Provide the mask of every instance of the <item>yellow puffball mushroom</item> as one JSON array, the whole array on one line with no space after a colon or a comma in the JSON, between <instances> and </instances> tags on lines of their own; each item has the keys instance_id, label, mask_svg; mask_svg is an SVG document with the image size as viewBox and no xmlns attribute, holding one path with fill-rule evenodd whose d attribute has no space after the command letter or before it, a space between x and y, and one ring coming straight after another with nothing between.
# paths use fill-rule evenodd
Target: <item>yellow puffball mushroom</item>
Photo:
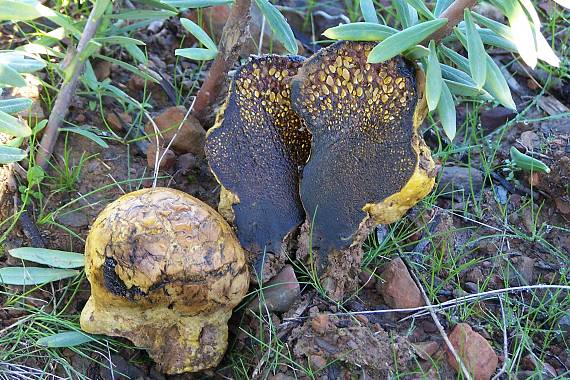
<instances>
[{"instance_id":1,"label":"yellow puffball mushroom","mask_svg":"<svg viewBox=\"0 0 570 380\"><path fill-rule=\"evenodd\" d=\"M220 215L206 204L183 192L165 188L140 190L123 196L106 207L94 222L86 242L86 271L92 293L81 315L81 327L86 332L127 338L139 347L146 348L163 372L170 374L198 371L216 366L220 362L227 347L228 329L227 323L235 306L243 299L249 287L249 275L244 252L232 229Z\"/></svg>"}]
</instances>

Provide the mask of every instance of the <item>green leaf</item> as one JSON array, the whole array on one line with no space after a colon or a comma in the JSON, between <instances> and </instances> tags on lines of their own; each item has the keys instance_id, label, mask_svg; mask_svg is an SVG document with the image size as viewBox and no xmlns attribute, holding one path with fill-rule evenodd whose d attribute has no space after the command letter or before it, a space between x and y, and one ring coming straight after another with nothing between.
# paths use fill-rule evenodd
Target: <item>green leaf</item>
<instances>
[{"instance_id":1,"label":"green leaf","mask_svg":"<svg viewBox=\"0 0 570 380\"><path fill-rule=\"evenodd\" d=\"M504 13L508 18L512 33L516 37L513 41L517 47L518 52L525 63L529 66L534 69L537 63L537 52L535 35L531 24L524 10L518 1L519 0L502 0L497 3L504 9Z\"/></svg>"},{"instance_id":2,"label":"green leaf","mask_svg":"<svg viewBox=\"0 0 570 380\"><path fill-rule=\"evenodd\" d=\"M435 43L432 39L429 44L429 53L427 61L426 80L426 94L429 111L433 111L436 108L440 98L443 82L441 70L437 55L435 48Z\"/></svg>"},{"instance_id":3,"label":"green leaf","mask_svg":"<svg viewBox=\"0 0 570 380\"><path fill-rule=\"evenodd\" d=\"M62 132L70 132L78 134L91 140L103 148L108 148L108 145L104 140L94 133L88 130L75 127L66 127L64 128L60 128L61 133Z\"/></svg>"},{"instance_id":4,"label":"green leaf","mask_svg":"<svg viewBox=\"0 0 570 380\"><path fill-rule=\"evenodd\" d=\"M373 48L368 57L368 63L380 63L392 58L406 50L418 44L433 33L447 24L447 19L438 19L421 23L410 27L390 36Z\"/></svg>"},{"instance_id":5,"label":"green leaf","mask_svg":"<svg viewBox=\"0 0 570 380\"><path fill-rule=\"evenodd\" d=\"M267 20L275 36L283 45L288 52L292 54L298 54L298 47L292 30L285 18L268 0L255 0L258 7Z\"/></svg>"},{"instance_id":6,"label":"green leaf","mask_svg":"<svg viewBox=\"0 0 570 380\"><path fill-rule=\"evenodd\" d=\"M455 1L453 0L436 0L436 3L434 11L434 15L438 17Z\"/></svg>"},{"instance_id":7,"label":"green leaf","mask_svg":"<svg viewBox=\"0 0 570 380\"><path fill-rule=\"evenodd\" d=\"M176 8L168 4L165 4L165 2L160 0L135 0L135 2L142 4L147 5L151 7L177 12Z\"/></svg>"},{"instance_id":8,"label":"green leaf","mask_svg":"<svg viewBox=\"0 0 570 380\"><path fill-rule=\"evenodd\" d=\"M69 331L67 332L59 333L44 337L37 340L36 343L37 345L46 347L55 348L60 348L77 346L88 342L95 341L95 339L89 335L79 331Z\"/></svg>"},{"instance_id":9,"label":"green leaf","mask_svg":"<svg viewBox=\"0 0 570 380\"><path fill-rule=\"evenodd\" d=\"M545 164L541 161L525 154L521 152L514 147L511 147L510 152L511 159L514 164L519 168L523 170L533 172L550 173L550 168Z\"/></svg>"},{"instance_id":10,"label":"green leaf","mask_svg":"<svg viewBox=\"0 0 570 380\"><path fill-rule=\"evenodd\" d=\"M392 5L396 8L396 12L399 18L404 29L417 24L418 20L418 13L415 8L410 5L404 0L392 0Z\"/></svg>"},{"instance_id":11,"label":"green leaf","mask_svg":"<svg viewBox=\"0 0 570 380\"><path fill-rule=\"evenodd\" d=\"M403 53L405 57L411 60L419 60L428 56L429 54L429 49L421 45L417 45L407 50Z\"/></svg>"},{"instance_id":12,"label":"green leaf","mask_svg":"<svg viewBox=\"0 0 570 380\"><path fill-rule=\"evenodd\" d=\"M485 88L488 92L504 106L516 111L516 105L513 100L509 87L500 69L488 54L485 53L487 64L487 74Z\"/></svg>"},{"instance_id":13,"label":"green leaf","mask_svg":"<svg viewBox=\"0 0 570 380\"><path fill-rule=\"evenodd\" d=\"M16 118L6 113L0 111L0 133L5 133L11 136L20 137L26 137L31 135L31 129L26 125L22 123Z\"/></svg>"},{"instance_id":14,"label":"green leaf","mask_svg":"<svg viewBox=\"0 0 570 380\"><path fill-rule=\"evenodd\" d=\"M133 73L145 79L153 82L158 84L158 82L155 78L144 71L134 66L119 60L99 54L98 53L95 57L112 63L117 65L124 69Z\"/></svg>"},{"instance_id":15,"label":"green leaf","mask_svg":"<svg viewBox=\"0 0 570 380\"><path fill-rule=\"evenodd\" d=\"M487 91L483 89L479 89L474 85L465 84L465 83L448 79L443 79L448 88L452 93L456 95L461 96L488 101L492 101L494 99Z\"/></svg>"},{"instance_id":16,"label":"green leaf","mask_svg":"<svg viewBox=\"0 0 570 380\"><path fill-rule=\"evenodd\" d=\"M0 284L13 285L38 285L77 276L80 272L76 270L50 268L28 267L5 267L0 269Z\"/></svg>"},{"instance_id":17,"label":"green leaf","mask_svg":"<svg viewBox=\"0 0 570 380\"><path fill-rule=\"evenodd\" d=\"M0 64L0 87L4 85L16 87L25 87L27 83L23 77L14 69L10 66L5 64Z\"/></svg>"},{"instance_id":18,"label":"green leaf","mask_svg":"<svg viewBox=\"0 0 570 380\"><path fill-rule=\"evenodd\" d=\"M219 52L208 49L200 48L186 48L182 49L175 49L175 55L195 60L211 60L215 58L218 53Z\"/></svg>"},{"instance_id":19,"label":"green leaf","mask_svg":"<svg viewBox=\"0 0 570 380\"><path fill-rule=\"evenodd\" d=\"M0 145L0 165L2 165L20 161L26 157L26 152L18 148L2 145Z\"/></svg>"},{"instance_id":20,"label":"green leaf","mask_svg":"<svg viewBox=\"0 0 570 380\"><path fill-rule=\"evenodd\" d=\"M364 20L367 22L375 23L379 23L379 22L374 5L372 0L360 0L360 7Z\"/></svg>"},{"instance_id":21,"label":"green leaf","mask_svg":"<svg viewBox=\"0 0 570 380\"><path fill-rule=\"evenodd\" d=\"M385 25L367 22L355 22L357 23L344 24L327 29L323 34L327 38L334 40L363 41L381 41L398 32L398 30Z\"/></svg>"},{"instance_id":22,"label":"green leaf","mask_svg":"<svg viewBox=\"0 0 570 380\"><path fill-rule=\"evenodd\" d=\"M45 62L39 59L29 57L27 54L17 51L9 51L7 52L0 52L0 65L7 65L19 73L31 73L42 69L46 66Z\"/></svg>"},{"instance_id":23,"label":"green leaf","mask_svg":"<svg viewBox=\"0 0 570 380\"><path fill-rule=\"evenodd\" d=\"M111 2L111 0L95 0L94 2L93 15L93 19L96 20L102 17L108 9Z\"/></svg>"},{"instance_id":24,"label":"green leaf","mask_svg":"<svg viewBox=\"0 0 570 380\"><path fill-rule=\"evenodd\" d=\"M183 27L195 37L197 38L200 43L201 43L207 48L214 51L218 51L216 44L200 26L190 20L185 18L181 18L180 20Z\"/></svg>"},{"instance_id":25,"label":"green leaf","mask_svg":"<svg viewBox=\"0 0 570 380\"><path fill-rule=\"evenodd\" d=\"M462 70L465 72L470 72L468 60L464 57L458 53L451 49L450 49L443 45L441 45L441 51L453 62Z\"/></svg>"},{"instance_id":26,"label":"green leaf","mask_svg":"<svg viewBox=\"0 0 570 380\"><path fill-rule=\"evenodd\" d=\"M83 63L89 58L95 54L101 49L102 45L102 44L94 40L90 40L85 46L84 50L79 54L79 61Z\"/></svg>"},{"instance_id":27,"label":"green leaf","mask_svg":"<svg viewBox=\"0 0 570 380\"><path fill-rule=\"evenodd\" d=\"M136 62L145 64L146 62L147 64L147 59L146 54L136 45L132 44L131 44L124 45L125 48L129 54Z\"/></svg>"},{"instance_id":28,"label":"green leaf","mask_svg":"<svg viewBox=\"0 0 570 380\"><path fill-rule=\"evenodd\" d=\"M140 10L129 11L106 15L105 17L112 19L129 20L142 20L147 19L154 20L165 19L176 15L177 13L172 11L162 10Z\"/></svg>"},{"instance_id":29,"label":"green leaf","mask_svg":"<svg viewBox=\"0 0 570 380\"><path fill-rule=\"evenodd\" d=\"M422 0L406 0L408 4L409 4L421 14L427 18L431 20L435 19L435 17L433 13L428 9L424 1Z\"/></svg>"},{"instance_id":30,"label":"green leaf","mask_svg":"<svg viewBox=\"0 0 570 380\"><path fill-rule=\"evenodd\" d=\"M437 106L437 111L444 131L449 140L452 142L456 134L456 111L453 97L451 93L446 84L447 83L442 82L441 87L441 97Z\"/></svg>"},{"instance_id":31,"label":"green leaf","mask_svg":"<svg viewBox=\"0 0 570 380\"><path fill-rule=\"evenodd\" d=\"M123 46L130 45L135 45L144 46L146 45L143 41L133 38L122 36L110 36L108 37L104 37L96 38L95 40L99 42L104 44L108 44L112 45L115 44Z\"/></svg>"},{"instance_id":32,"label":"green leaf","mask_svg":"<svg viewBox=\"0 0 570 380\"><path fill-rule=\"evenodd\" d=\"M233 3L233 0L162 0L163 3L179 8L190 8L190 9L207 7L212 6L224 5L228 4Z\"/></svg>"},{"instance_id":33,"label":"green leaf","mask_svg":"<svg viewBox=\"0 0 570 380\"><path fill-rule=\"evenodd\" d=\"M482 88L485 83L486 76L485 49L483 43L472 18L469 8L464 9L464 16L466 28L467 46L468 58L471 76L475 82L478 88Z\"/></svg>"},{"instance_id":34,"label":"green leaf","mask_svg":"<svg viewBox=\"0 0 570 380\"><path fill-rule=\"evenodd\" d=\"M442 78L452 80L474 87L476 87L476 85L471 77L466 73L453 67L444 64L440 64L442 72Z\"/></svg>"},{"instance_id":35,"label":"green leaf","mask_svg":"<svg viewBox=\"0 0 570 380\"><path fill-rule=\"evenodd\" d=\"M34 0L35 1L5 0L0 0L0 21L12 21L12 22L32 20L41 16L41 15L36 9L37 5L39 5L39 2Z\"/></svg>"},{"instance_id":36,"label":"green leaf","mask_svg":"<svg viewBox=\"0 0 570 380\"><path fill-rule=\"evenodd\" d=\"M32 105L32 100L25 98L15 98L11 99L0 100L0 112L4 112L10 114L18 112L29 109Z\"/></svg>"},{"instance_id":37,"label":"green leaf","mask_svg":"<svg viewBox=\"0 0 570 380\"><path fill-rule=\"evenodd\" d=\"M83 254L42 248L23 247L9 250L10 255L14 257L56 268L68 269L79 268L83 267L85 258Z\"/></svg>"},{"instance_id":38,"label":"green leaf","mask_svg":"<svg viewBox=\"0 0 570 380\"><path fill-rule=\"evenodd\" d=\"M508 51L515 52L517 51L516 45L510 40L505 38L494 31L490 29L485 28L481 28L476 25L479 34L483 43L487 45L490 45L501 48ZM461 22L458 26L459 31L465 34L466 30L465 23Z\"/></svg>"}]
</instances>

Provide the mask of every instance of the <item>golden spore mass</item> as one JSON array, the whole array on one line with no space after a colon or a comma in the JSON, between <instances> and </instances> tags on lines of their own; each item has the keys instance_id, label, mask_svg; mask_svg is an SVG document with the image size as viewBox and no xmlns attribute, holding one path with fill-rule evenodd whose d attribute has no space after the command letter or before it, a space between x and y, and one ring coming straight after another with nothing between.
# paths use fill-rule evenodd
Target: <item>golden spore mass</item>
<instances>
[{"instance_id":1,"label":"golden spore mass","mask_svg":"<svg viewBox=\"0 0 570 380\"><path fill-rule=\"evenodd\" d=\"M224 109L220 112L215 126L207 133L206 152L211 169L223 187L220 206L220 211L226 216L228 210L221 210L230 202L232 207L230 213L242 246L251 253L273 252L279 254L282 250L282 242L305 218L299 195L299 169L307 160L310 147L310 136L304 123L292 109L289 83L290 77L296 74L303 61L301 57L264 56L255 58L236 71Z\"/></svg>"},{"instance_id":2,"label":"golden spore mass","mask_svg":"<svg viewBox=\"0 0 570 380\"><path fill-rule=\"evenodd\" d=\"M367 217L366 206L380 204L390 197L403 191L418 169L418 164L423 145L415 132L423 117L416 114L419 96L415 68L400 56L380 64L367 64L367 56L375 44L371 43L342 41L323 49L304 64L292 82L293 109L305 120L312 137L311 157L304 168L300 187L302 201L309 221L313 221L313 248L344 249L351 245L355 234L363 220ZM427 187L413 192L374 209L375 215L371 215L376 222L393 222L431 189L433 179L429 179L423 184Z\"/></svg>"}]
</instances>

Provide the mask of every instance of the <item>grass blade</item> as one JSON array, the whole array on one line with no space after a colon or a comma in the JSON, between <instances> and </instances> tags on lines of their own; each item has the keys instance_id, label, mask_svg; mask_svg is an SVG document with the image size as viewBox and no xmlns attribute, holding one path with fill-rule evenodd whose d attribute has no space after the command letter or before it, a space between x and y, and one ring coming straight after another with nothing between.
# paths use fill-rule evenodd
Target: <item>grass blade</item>
<instances>
[{"instance_id":1,"label":"grass blade","mask_svg":"<svg viewBox=\"0 0 570 380\"><path fill-rule=\"evenodd\" d=\"M406 50L418 44L433 33L447 24L447 19L439 19L420 23L390 36L373 48L368 57L368 63L380 63L392 58Z\"/></svg>"},{"instance_id":2,"label":"grass blade","mask_svg":"<svg viewBox=\"0 0 570 380\"><path fill-rule=\"evenodd\" d=\"M433 111L437 106L439 102L443 83L441 69L435 48L435 43L432 39L429 44L429 53L427 61L426 80L426 94L429 111Z\"/></svg>"},{"instance_id":3,"label":"grass blade","mask_svg":"<svg viewBox=\"0 0 570 380\"><path fill-rule=\"evenodd\" d=\"M437 110L444 132L451 142L453 140L456 134L456 113L455 104L451 93L446 84L442 81L441 88L441 97L437 106Z\"/></svg>"},{"instance_id":4,"label":"grass blade","mask_svg":"<svg viewBox=\"0 0 570 380\"><path fill-rule=\"evenodd\" d=\"M215 43L201 27L195 23L190 20L185 18L181 18L180 20L183 27L195 37L197 38L199 42L203 44L206 48L217 51L217 47Z\"/></svg>"},{"instance_id":5,"label":"grass blade","mask_svg":"<svg viewBox=\"0 0 570 380\"><path fill-rule=\"evenodd\" d=\"M468 8L464 10L464 16L466 28L467 47L469 64L471 76L475 82L478 88L482 88L484 86L486 78L485 49L483 43L476 27L473 21L470 10Z\"/></svg>"},{"instance_id":6,"label":"grass blade","mask_svg":"<svg viewBox=\"0 0 570 380\"><path fill-rule=\"evenodd\" d=\"M398 32L398 30L385 25L367 22L355 22L357 23L344 24L327 29L323 34L327 38L334 40L363 41L381 41Z\"/></svg>"},{"instance_id":7,"label":"grass blade","mask_svg":"<svg viewBox=\"0 0 570 380\"><path fill-rule=\"evenodd\" d=\"M89 139L97 144L103 148L108 148L108 144L100 137L94 133L88 130L74 127L66 127L64 128L60 128L61 133L62 132L69 132L76 133L84 137Z\"/></svg>"},{"instance_id":8,"label":"grass blade","mask_svg":"<svg viewBox=\"0 0 570 380\"><path fill-rule=\"evenodd\" d=\"M84 255L79 253L41 248L24 247L8 250L11 256L36 263L50 266L56 268L66 269L81 268L84 266Z\"/></svg>"},{"instance_id":9,"label":"grass blade","mask_svg":"<svg viewBox=\"0 0 570 380\"><path fill-rule=\"evenodd\" d=\"M504 106L516 111L516 105L513 100L509 87L500 69L488 54L485 53L487 64L487 75L485 89Z\"/></svg>"},{"instance_id":10,"label":"grass blade","mask_svg":"<svg viewBox=\"0 0 570 380\"><path fill-rule=\"evenodd\" d=\"M0 268L0 284L25 286L23 285L38 285L60 280L77 276L80 272L76 270L50 268L28 267L7 267L3 268Z\"/></svg>"},{"instance_id":11,"label":"grass blade","mask_svg":"<svg viewBox=\"0 0 570 380\"><path fill-rule=\"evenodd\" d=\"M379 22L374 5L372 0L360 0L360 8L363 15L365 21L368 22L375 23L379 23Z\"/></svg>"},{"instance_id":12,"label":"grass blade","mask_svg":"<svg viewBox=\"0 0 570 380\"><path fill-rule=\"evenodd\" d=\"M292 54L298 54L298 46L292 30L285 18L277 9L276 7L267 0L255 0L258 7L267 20L275 36L283 45L288 52Z\"/></svg>"}]
</instances>

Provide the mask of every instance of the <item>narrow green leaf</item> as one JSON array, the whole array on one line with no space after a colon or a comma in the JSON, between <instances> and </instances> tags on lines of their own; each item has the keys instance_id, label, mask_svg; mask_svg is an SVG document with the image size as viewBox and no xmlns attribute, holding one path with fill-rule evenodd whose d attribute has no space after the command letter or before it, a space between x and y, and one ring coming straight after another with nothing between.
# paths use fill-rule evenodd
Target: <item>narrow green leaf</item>
<instances>
[{"instance_id":1,"label":"narrow green leaf","mask_svg":"<svg viewBox=\"0 0 570 380\"><path fill-rule=\"evenodd\" d=\"M487 74L486 83L484 88L505 107L512 109L516 111L516 105L513 100L509 87L500 69L488 54L485 53L487 64Z\"/></svg>"},{"instance_id":2,"label":"narrow green leaf","mask_svg":"<svg viewBox=\"0 0 570 380\"><path fill-rule=\"evenodd\" d=\"M166 10L177 12L176 8L160 0L134 0L135 2L146 5L156 8Z\"/></svg>"},{"instance_id":3,"label":"narrow green leaf","mask_svg":"<svg viewBox=\"0 0 570 380\"><path fill-rule=\"evenodd\" d=\"M96 340L89 335L79 331L69 331L67 332L59 333L44 337L37 340L36 343L37 345L46 347L55 348L60 348L77 346L86 343Z\"/></svg>"},{"instance_id":4,"label":"narrow green leaf","mask_svg":"<svg viewBox=\"0 0 570 380\"><path fill-rule=\"evenodd\" d=\"M42 15L35 9L39 3L38 1L3 0L0 0L0 21L11 21L15 22L20 21L26 21L36 19Z\"/></svg>"},{"instance_id":5,"label":"narrow green leaf","mask_svg":"<svg viewBox=\"0 0 570 380\"><path fill-rule=\"evenodd\" d=\"M441 69L442 73L442 77L445 79L453 80L476 88L476 85L470 76L466 73L453 67L444 64L440 64Z\"/></svg>"},{"instance_id":6,"label":"narrow green leaf","mask_svg":"<svg viewBox=\"0 0 570 380\"><path fill-rule=\"evenodd\" d=\"M145 79L156 83L158 82L155 78L144 71L134 66L124 62L98 53L95 57L110 62L119 66L124 69L133 73Z\"/></svg>"},{"instance_id":7,"label":"narrow green leaf","mask_svg":"<svg viewBox=\"0 0 570 380\"><path fill-rule=\"evenodd\" d=\"M483 43L472 18L469 8L464 9L464 16L466 28L467 48L469 65L471 76L475 82L478 88L482 88L485 83L486 76L485 49Z\"/></svg>"},{"instance_id":8,"label":"narrow green leaf","mask_svg":"<svg viewBox=\"0 0 570 380\"><path fill-rule=\"evenodd\" d=\"M357 23L344 24L327 29L323 34L327 38L334 40L363 41L381 41L398 32L398 30L385 25L367 22L355 22Z\"/></svg>"},{"instance_id":9,"label":"narrow green leaf","mask_svg":"<svg viewBox=\"0 0 570 380\"><path fill-rule=\"evenodd\" d=\"M433 33L447 24L447 19L436 19L412 26L388 37L373 48L368 57L368 63L380 63L392 58L406 50L418 44Z\"/></svg>"},{"instance_id":10,"label":"narrow green leaf","mask_svg":"<svg viewBox=\"0 0 570 380\"><path fill-rule=\"evenodd\" d=\"M258 7L266 19L277 40L281 42L287 51L292 54L298 54L298 47L292 30L285 18L278 10L277 8L267 0L255 0Z\"/></svg>"},{"instance_id":11,"label":"narrow green leaf","mask_svg":"<svg viewBox=\"0 0 570 380\"><path fill-rule=\"evenodd\" d=\"M215 43L201 27L195 23L190 20L185 18L181 18L180 20L183 27L195 37L197 38L200 43L201 43L207 48L214 51L217 51L217 47Z\"/></svg>"},{"instance_id":12,"label":"narrow green leaf","mask_svg":"<svg viewBox=\"0 0 570 380\"><path fill-rule=\"evenodd\" d=\"M26 152L18 148L2 145L0 145L0 164L2 165L20 161L26 157Z\"/></svg>"},{"instance_id":13,"label":"narrow green leaf","mask_svg":"<svg viewBox=\"0 0 570 380\"><path fill-rule=\"evenodd\" d=\"M13 285L38 285L77 276L80 272L76 270L51 268L27 267L5 267L0 269L0 284Z\"/></svg>"},{"instance_id":14,"label":"narrow green leaf","mask_svg":"<svg viewBox=\"0 0 570 380\"><path fill-rule=\"evenodd\" d=\"M57 268L67 269L80 268L84 267L84 255L79 253L41 248L25 247L8 250L11 256L25 260Z\"/></svg>"},{"instance_id":15,"label":"narrow green leaf","mask_svg":"<svg viewBox=\"0 0 570 380\"><path fill-rule=\"evenodd\" d=\"M125 47L125 48L129 54L136 62L144 64L147 63L147 59L146 54L136 45L132 44L128 44L123 46Z\"/></svg>"},{"instance_id":16,"label":"narrow green leaf","mask_svg":"<svg viewBox=\"0 0 570 380\"><path fill-rule=\"evenodd\" d=\"M0 133L5 133L11 136L20 137L26 137L31 135L31 129L26 125L21 122L16 118L4 112L0 112Z\"/></svg>"},{"instance_id":17,"label":"narrow green leaf","mask_svg":"<svg viewBox=\"0 0 570 380\"><path fill-rule=\"evenodd\" d=\"M436 0L436 3L434 11L434 15L437 17L438 17L452 4L454 0Z\"/></svg>"},{"instance_id":18,"label":"narrow green leaf","mask_svg":"<svg viewBox=\"0 0 570 380\"><path fill-rule=\"evenodd\" d=\"M495 99L484 89L479 89L474 85L464 84L466 83L448 79L444 79L444 81L450 91L455 95L484 100L485 101L491 101Z\"/></svg>"},{"instance_id":19,"label":"narrow green leaf","mask_svg":"<svg viewBox=\"0 0 570 380\"><path fill-rule=\"evenodd\" d=\"M476 26L479 34L483 43L487 45L490 45L501 48L508 51L514 52L518 51L516 45L510 40L505 38L498 34L494 31L490 29L485 28L481 28ZM458 28L464 35L466 32L465 23L461 22L458 26Z\"/></svg>"},{"instance_id":20,"label":"narrow green leaf","mask_svg":"<svg viewBox=\"0 0 570 380\"><path fill-rule=\"evenodd\" d=\"M213 6L224 5L228 4L233 3L233 0L162 0L163 3L179 8L188 8L192 9Z\"/></svg>"},{"instance_id":21,"label":"narrow green leaf","mask_svg":"<svg viewBox=\"0 0 570 380\"><path fill-rule=\"evenodd\" d=\"M32 100L25 98L14 98L12 99L0 100L0 112L4 112L10 114L16 113L25 110L29 109L32 105Z\"/></svg>"},{"instance_id":22,"label":"narrow green leaf","mask_svg":"<svg viewBox=\"0 0 570 380\"><path fill-rule=\"evenodd\" d=\"M428 49L421 45L417 45L407 50L403 53L405 57L411 60L419 60L428 56L429 54L429 49Z\"/></svg>"},{"instance_id":23,"label":"narrow green leaf","mask_svg":"<svg viewBox=\"0 0 570 380\"><path fill-rule=\"evenodd\" d=\"M538 32L536 33L537 51L537 57L541 60L545 62L554 67L560 67L560 60L542 33Z\"/></svg>"},{"instance_id":24,"label":"narrow green leaf","mask_svg":"<svg viewBox=\"0 0 570 380\"><path fill-rule=\"evenodd\" d=\"M112 45L115 44L123 46L130 45L135 45L144 46L146 45L143 41L133 38L122 36L110 36L108 37L104 37L96 38L95 40L99 42L104 44L108 44Z\"/></svg>"},{"instance_id":25,"label":"narrow green leaf","mask_svg":"<svg viewBox=\"0 0 570 380\"><path fill-rule=\"evenodd\" d=\"M429 44L429 53L427 61L426 80L426 94L429 112L435 110L439 101L443 83L441 70L440 66L435 48L435 43L432 39Z\"/></svg>"},{"instance_id":26,"label":"narrow green leaf","mask_svg":"<svg viewBox=\"0 0 570 380\"><path fill-rule=\"evenodd\" d=\"M456 134L456 111L454 101L450 91L447 86L446 83L442 82L441 89L441 97L437 106L437 111L444 131L449 140L452 142Z\"/></svg>"},{"instance_id":27,"label":"narrow green leaf","mask_svg":"<svg viewBox=\"0 0 570 380\"><path fill-rule=\"evenodd\" d=\"M537 63L537 57L536 38L529 20L518 0L501 0L499 3L504 10L509 22L514 38L513 42L516 44L518 52L525 63L534 69Z\"/></svg>"},{"instance_id":28,"label":"narrow green leaf","mask_svg":"<svg viewBox=\"0 0 570 380\"><path fill-rule=\"evenodd\" d=\"M514 147L511 147L510 154L512 162L516 164L516 166L523 170L533 172L550 173L550 168L545 164L541 161L525 154L521 152Z\"/></svg>"},{"instance_id":29,"label":"narrow green leaf","mask_svg":"<svg viewBox=\"0 0 570 380\"><path fill-rule=\"evenodd\" d=\"M128 11L120 13L115 13L104 16L111 19L130 20L142 20L147 19L154 20L165 19L176 15L177 13L172 11L162 10L142 10L138 9L140 10Z\"/></svg>"},{"instance_id":30,"label":"narrow green leaf","mask_svg":"<svg viewBox=\"0 0 570 380\"><path fill-rule=\"evenodd\" d=\"M396 8L396 12L401 22L403 29L408 28L418 23L418 14L417 10L410 5L404 0L392 0L392 5Z\"/></svg>"},{"instance_id":31,"label":"narrow green leaf","mask_svg":"<svg viewBox=\"0 0 570 380\"><path fill-rule=\"evenodd\" d=\"M208 49L200 48L186 48L182 49L175 49L175 55L195 60L211 60L215 58L218 53L219 52Z\"/></svg>"},{"instance_id":32,"label":"narrow green leaf","mask_svg":"<svg viewBox=\"0 0 570 380\"><path fill-rule=\"evenodd\" d=\"M567 9L570 9L570 0L553 0L557 3L563 7Z\"/></svg>"},{"instance_id":33,"label":"narrow green leaf","mask_svg":"<svg viewBox=\"0 0 570 380\"><path fill-rule=\"evenodd\" d=\"M468 60L464 57L458 53L451 49L450 49L443 45L441 45L441 51L452 61L462 70L465 72L470 72Z\"/></svg>"},{"instance_id":34,"label":"narrow green leaf","mask_svg":"<svg viewBox=\"0 0 570 380\"><path fill-rule=\"evenodd\" d=\"M364 20L367 22L375 23L379 23L379 22L374 5L372 0L360 0L360 7Z\"/></svg>"},{"instance_id":35,"label":"narrow green leaf","mask_svg":"<svg viewBox=\"0 0 570 380\"><path fill-rule=\"evenodd\" d=\"M22 52L18 51L10 51L6 52L0 52L0 65L7 65L19 73L31 73L42 69L46 66L45 62L39 59L29 57L28 55Z\"/></svg>"},{"instance_id":36,"label":"narrow green leaf","mask_svg":"<svg viewBox=\"0 0 570 380\"><path fill-rule=\"evenodd\" d=\"M93 17L94 20L98 19L104 15L104 14L108 9L111 2L111 0L96 0L95 2L94 0Z\"/></svg>"},{"instance_id":37,"label":"narrow green leaf","mask_svg":"<svg viewBox=\"0 0 570 380\"><path fill-rule=\"evenodd\" d=\"M66 127L64 128L60 128L61 133L62 132L70 132L78 134L91 140L103 148L108 148L108 144L100 137L98 136L94 133L88 130L75 127Z\"/></svg>"},{"instance_id":38,"label":"narrow green leaf","mask_svg":"<svg viewBox=\"0 0 570 380\"><path fill-rule=\"evenodd\" d=\"M26 83L25 79L14 69L9 65L4 64L0 64L0 87L4 85L16 87L25 87Z\"/></svg>"},{"instance_id":39,"label":"narrow green leaf","mask_svg":"<svg viewBox=\"0 0 570 380\"><path fill-rule=\"evenodd\" d=\"M421 14L427 18L431 20L435 19L435 17L433 13L427 8L426 3L422 0L406 0L409 4Z\"/></svg>"}]
</instances>

